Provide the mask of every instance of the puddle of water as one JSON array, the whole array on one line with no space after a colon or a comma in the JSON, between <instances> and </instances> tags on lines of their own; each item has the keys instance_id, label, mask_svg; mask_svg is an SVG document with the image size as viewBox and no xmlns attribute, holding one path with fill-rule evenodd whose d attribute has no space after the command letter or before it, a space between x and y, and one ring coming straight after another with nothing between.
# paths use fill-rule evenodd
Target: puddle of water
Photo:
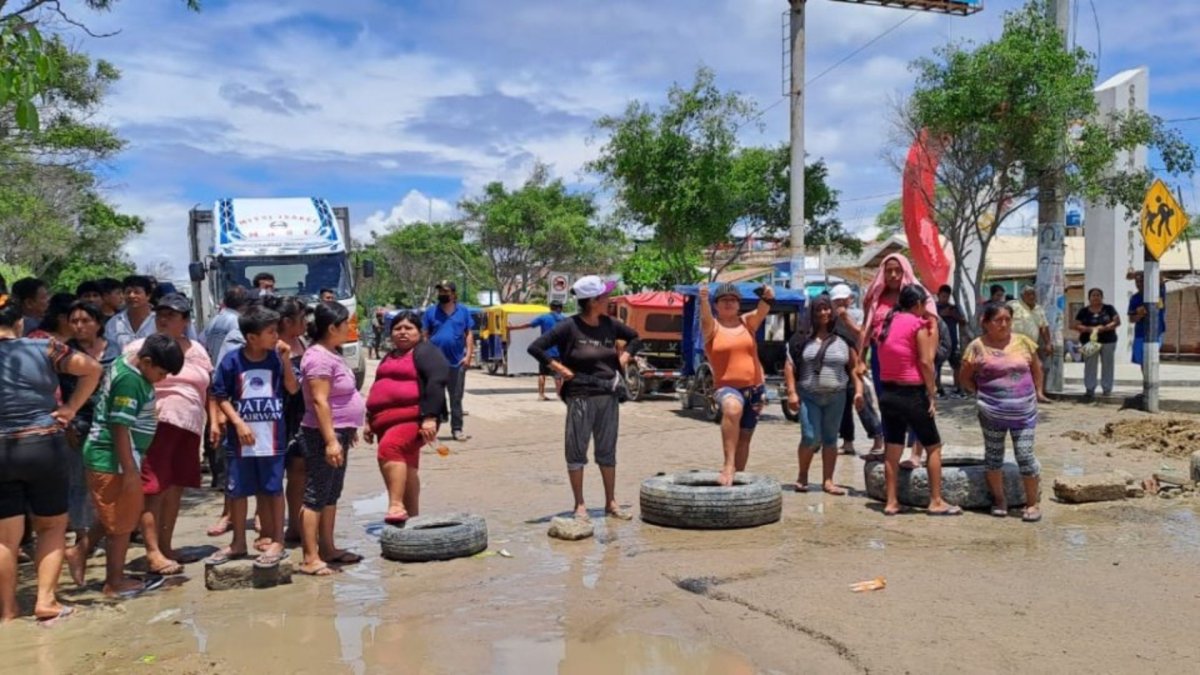
<instances>
[{"instance_id":1,"label":"puddle of water","mask_svg":"<svg viewBox=\"0 0 1200 675\"><path fill-rule=\"evenodd\" d=\"M388 505L388 496L386 490L379 493L352 501L351 504L355 516L366 516L382 514L386 513Z\"/></svg>"},{"instance_id":2,"label":"puddle of water","mask_svg":"<svg viewBox=\"0 0 1200 675\"><path fill-rule=\"evenodd\" d=\"M664 675L747 675L759 672L748 660L733 652L702 643L691 643L673 638L640 633L623 633L594 640L583 640L548 637L544 639L511 638L494 644L492 672L501 675L552 672L562 675L614 675L644 673Z\"/></svg>"}]
</instances>

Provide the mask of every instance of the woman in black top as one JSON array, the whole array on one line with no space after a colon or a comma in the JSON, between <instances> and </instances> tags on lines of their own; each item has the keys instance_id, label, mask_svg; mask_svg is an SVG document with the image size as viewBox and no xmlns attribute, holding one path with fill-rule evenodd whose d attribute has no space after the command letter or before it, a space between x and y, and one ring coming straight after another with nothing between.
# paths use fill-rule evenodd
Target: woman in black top
<instances>
[{"instance_id":1,"label":"woman in black top","mask_svg":"<svg viewBox=\"0 0 1200 675\"><path fill-rule=\"evenodd\" d=\"M593 439L595 461L600 467L605 493L605 515L628 521L633 516L620 509L615 497L616 444L619 427L618 391L623 385L620 376L629 361L641 348L641 342L633 329L606 315L608 299L615 285L591 274L578 279L572 290L578 301L579 313L561 322L530 345L528 352L544 366L554 370L563 380L561 395L568 407L565 437L565 452L569 478L574 496L575 518L588 519L583 493L583 470L586 465L589 439ZM551 359L546 352L550 347L558 347L558 359Z\"/></svg>"},{"instance_id":2,"label":"woman in black top","mask_svg":"<svg viewBox=\"0 0 1200 675\"><path fill-rule=\"evenodd\" d=\"M1118 337L1116 330L1121 324L1120 315L1114 307L1103 302L1103 292L1098 288L1093 288L1088 291L1089 304L1080 309L1075 318L1074 329L1080 333L1080 343L1084 345L1090 342L1094 334L1101 347L1099 354L1085 360L1085 389L1088 396L1093 396L1097 383L1097 367L1102 365L1101 384L1104 396L1111 395L1114 383L1114 356Z\"/></svg>"}]
</instances>

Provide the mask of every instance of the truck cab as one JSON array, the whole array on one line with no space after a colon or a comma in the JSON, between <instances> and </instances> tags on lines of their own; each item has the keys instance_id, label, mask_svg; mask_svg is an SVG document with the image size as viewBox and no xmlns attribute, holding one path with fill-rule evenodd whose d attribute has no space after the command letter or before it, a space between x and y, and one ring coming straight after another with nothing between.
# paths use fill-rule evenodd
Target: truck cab
<instances>
[{"instance_id":1,"label":"truck cab","mask_svg":"<svg viewBox=\"0 0 1200 675\"><path fill-rule=\"evenodd\" d=\"M204 329L220 310L221 301L229 286L240 285L251 290L254 276L265 272L275 276L275 294L298 296L311 305L317 304L322 289L332 290L338 302L349 310L351 318L351 338L342 348L342 356L354 372L360 387L365 375L365 355L358 338L357 304L354 269L349 256L350 240L348 208L331 206L326 200L318 198L272 198L268 199L220 199L209 209L193 209L190 213L188 230L191 260L189 271L196 300L196 319L200 329ZM362 272L369 277L373 271L367 264Z\"/></svg>"}]
</instances>

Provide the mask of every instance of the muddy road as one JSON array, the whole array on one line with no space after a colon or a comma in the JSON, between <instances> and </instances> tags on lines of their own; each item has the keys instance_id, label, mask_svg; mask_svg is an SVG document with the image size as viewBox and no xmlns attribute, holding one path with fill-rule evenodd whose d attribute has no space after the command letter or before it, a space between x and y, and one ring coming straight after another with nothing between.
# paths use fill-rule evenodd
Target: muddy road
<instances>
[{"instance_id":1,"label":"muddy road","mask_svg":"<svg viewBox=\"0 0 1200 675\"><path fill-rule=\"evenodd\" d=\"M1046 405L1036 447L1044 468L1044 521L1034 525L972 512L960 518L929 518L920 512L884 519L877 504L862 496L862 463L841 456L836 478L855 490L847 497L785 492L782 522L751 530L720 532L680 531L597 518L597 537L577 543L547 539L548 519L570 507L561 447L563 405L536 401L533 378L499 378L471 372L466 400L468 443L451 445L452 454L422 456L422 513L471 511L487 518L492 552L504 549L513 556L488 555L442 563L400 564L380 559L377 532L386 505L372 447L354 449L338 526L341 542L368 557L331 578L296 577L295 583L268 590L209 592L204 587L202 564L191 564L176 586L124 603L107 603L96 593L104 558L91 560L88 589L75 589L64 575L63 599L83 606L83 613L47 630L25 621L0 629L0 661L9 672L122 673L144 668L167 673L864 673L1029 671L1194 673L1200 652L1194 633L1200 622L1200 499L1142 499L1076 506L1054 503L1049 485L1056 475L1122 468L1140 477L1168 468L1186 471L1186 457L1101 431L1108 422L1141 417L1138 413L1074 404ZM657 472L717 467L720 452L717 428L681 411L672 398L623 406L617 497L636 512L639 481ZM749 469L789 483L795 478L795 446L800 430L773 410L757 431ZM221 508L216 492L191 493L175 539L182 545L217 545L203 531ZM940 415L943 435L949 443L981 444L970 402L946 402ZM603 506L599 474L592 465L585 479L589 506ZM849 584L881 575L888 581L883 591L852 594ZM24 589L33 572L22 566Z\"/></svg>"}]
</instances>

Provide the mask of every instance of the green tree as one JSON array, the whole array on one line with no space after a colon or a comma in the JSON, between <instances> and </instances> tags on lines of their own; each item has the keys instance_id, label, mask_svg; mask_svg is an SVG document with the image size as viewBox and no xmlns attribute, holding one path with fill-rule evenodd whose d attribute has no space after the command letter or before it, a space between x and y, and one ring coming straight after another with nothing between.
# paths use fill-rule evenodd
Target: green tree
<instances>
[{"instance_id":1,"label":"green tree","mask_svg":"<svg viewBox=\"0 0 1200 675\"><path fill-rule=\"evenodd\" d=\"M72 255L56 259L41 271L41 276L57 289L72 292L81 281L108 276L122 277L135 271L135 265L123 251L121 247L128 238L144 232L145 222L139 217L120 213L94 193L89 193L78 218L71 247Z\"/></svg>"},{"instance_id":2,"label":"green tree","mask_svg":"<svg viewBox=\"0 0 1200 675\"><path fill-rule=\"evenodd\" d=\"M419 222L395 228L381 235L373 233L374 243L367 247L367 255L376 261L376 276L371 282L371 289L379 300L386 299L397 306L420 307L428 303L433 297L435 285L443 279L455 280L462 291L465 282L470 287L479 287L484 279L484 265L477 246L465 242L464 229L460 223L429 223Z\"/></svg>"},{"instance_id":3,"label":"green tree","mask_svg":"<svg viewBox=\"0 0 1200 675\"><path fill-rule=\"evenodd\" d=\"M471 240L477 244L484 261L488 279L504 302L522 302L541 293L542 284L551 271L595 273L613 267L624 237L616 226L599 224L595 220L596 212L592 194L569 192L561 179L551 179L548 166L538 163L521 188L509 191L499 181L488 184L479 197L463 199L459 204Z\"/></svg>"},{"instance_id":4,"label":"green tree","mask_svg":"<svg viewBox=\"0 0 1200 675\"><path fill-rule=\"evenodd\" d=\"M898 107L897 126L903 151L925 133L942 152L936 183L944 194L924 195L933 205L940 231L948 239L956 264L952 284L958 302L979 297L985 271L981 268L974 277L963 263L972 248L985 261L989 243L1007 217L1035 199L1042 172L1065 170L1072 194L1094 202L1124 205L1136 213L1151 178L1150 171L1129 171L1115 164L1119 153L1146 145L1158 151L1169 173L1192 173L1195 161L1194 149L1160 119L1140 112L1102 120L1093 93L1096 72L1093 57L1083 49L1066 49L1062 36L1047 18L1045 0L1031 0L1023 8L1006 14L1000 38L982 45L952 44L938 49L934 56L913 62L918 79L910 99ZM1061 154L1068 120L1081 120L1073 142L1068 143L1065 156Z\"/></svg>"},{"instance_id":5,"label":"green tree","mask_svg":"<svg viewBox=\"0 0 1200 675\"><path fill-rule=\"evenodd\" d=\"M876 218L875 225L879 231L875 238L875 242L883 242L898 234L903 232L902 202L898 198L888 201Z\"/></svg>"},{"instance_id":6,"label":"green tree","mask_svg":"<svg viewBox=\"0 0 1200 675\"><path fill-rule=\"evenodd\" d=\"M675 260L653 242L646 242L637 246L634 252L622 260L617 268L625 285L633 290L669 290L677 285L695 283L701 280L700 267L703 261L699 253L681 254L683 259Z\"/></svg>"},{"instance_id":7,"label":"green tree","mask_svg":"<svg viewBox=\"0 0 1200 675\"><path fill-rule=\"evenodd\" d=\"M615 193L618 218L629 227L646 232L660 251L654 259L678 266L667 277L691 277L691 260L702 251L709 250L712 275L736 261L749 237L778 235L789 227L789 146L740 148L737 139L738 130L756 119L754 103L738 94L720 91L711 70L701 67L689 88L673 85L668 92L666 104L657 110L642 102L631 102L622 115L601 117L596 127L608 136L597 159L588 164ZM845 232L833 214L837 208L837 193L827 185L827 168L821 160L805 168L807 240L815 245L828 244L857 250L860 244ZM731 253L725 248L717 261L717 244L735 243Z\"/></svg>"}]
</instances>

